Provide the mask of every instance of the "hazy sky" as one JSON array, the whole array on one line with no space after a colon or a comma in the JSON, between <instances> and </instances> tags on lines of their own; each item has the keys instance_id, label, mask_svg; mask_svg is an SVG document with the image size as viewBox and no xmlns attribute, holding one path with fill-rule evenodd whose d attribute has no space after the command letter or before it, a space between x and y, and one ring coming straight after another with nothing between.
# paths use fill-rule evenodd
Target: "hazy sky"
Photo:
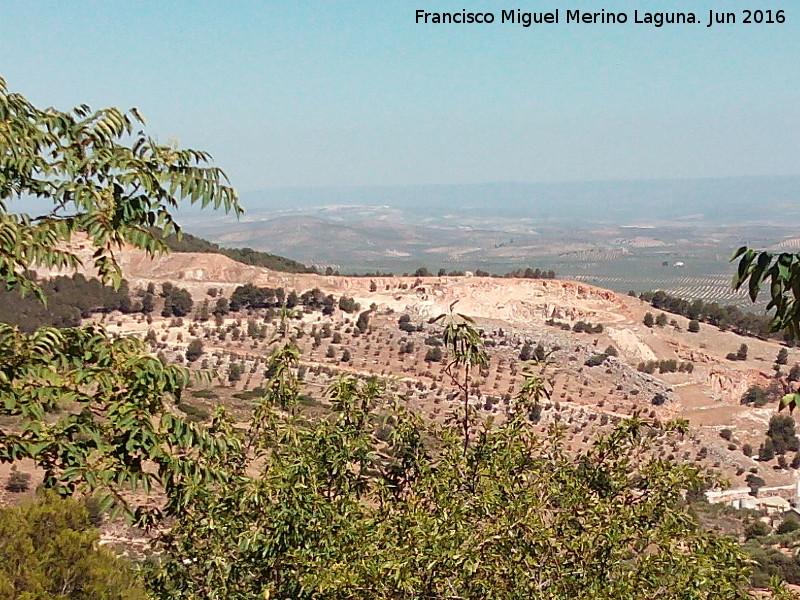
<instances>
[{"instance_id":1,"label":"hazy sky","mask_svg":"<svg viewBox=\"0 0 800 600\"><path fill-rule=\"evenodd\" d=\"M585 0L499 2L484 0L375 1L141 1L51 2L0 0L0 71L12 90L21 92L38 104L66 108L76 104L136 106L145 114L151 135L210 151L240 190L299 185L354 185L736 176L741 175L800 174L800 2L740 2ZM695 11L705 24L710 9L734 11L770 4L788 11L784 25L676 26L561 24L524 28L518 25L415 25L415 9L493 11L499 21L501 9L545 10L568 9L626 11L632 21L634 10Z\"/></svg>"}]
</instances>

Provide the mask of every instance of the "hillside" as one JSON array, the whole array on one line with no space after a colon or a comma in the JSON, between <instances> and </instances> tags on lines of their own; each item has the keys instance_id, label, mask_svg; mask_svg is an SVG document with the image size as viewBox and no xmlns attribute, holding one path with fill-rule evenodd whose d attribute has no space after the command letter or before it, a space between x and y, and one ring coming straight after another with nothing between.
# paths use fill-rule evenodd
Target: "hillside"
<instances>
[{"instance_id":1,"label":"hillside","mask_svg":"<svg viewBox=\"0 0 800 600\"><path fill-rule=\"evenodd\" d=\"M201 253L222 254L239 263L263 267L278 271L297 273L314 273L315 269L297 261L284 257L252 249L247 247L241 248L227 248L187 233L183 232L180 238L176 234L171 234L162 238L165 243L173 252L184 253L190 252Z\"/></svg>"},{"instance_id":2,"label":"hillside","mask_svg":"<svg viewBox=\"0 0 800 600\"><path fill-rule=\"evenodd\" d=\"M769 484L790 484L795 471L765 468L741 450L747 444L756 450L763 441L769 418L776 411L773 403L761 408L741 404L741 398L752 384L765 388L781 382L774 377L773 364L781 345L776 342L743 337L703 323L698 333L689 333L687 318L669 314L664 327L644 327L644 314L655 310L642 300L578 282L559 280L527 280L474 277L383 277L363 278L286 273L243 264L221 255L208 253L174 253L151 260L139 252L125 250L119 257L131 289L170 281L190 291L197 305L209 299L210 288L228 297L243 283L303 292L317 288L325 295L353 297L363 308L374 306L377 312L371 321L379 349L374 360L360 341L345 335L344 346L349 348L360 371L403 376L434 382L441 379L423 375L428 371L421 353L416 368L387 351L403 339L397 335L397 315L407 314L427 332L436 332L426 321L445 312L454 301L459 311L474 317L494 342L500 364L513 362L526 341L557 348L556 397L583 410L622 416L636 410L652 411L652 395L663 392L668 401L658 412L689 419L710 463L742 486L745 473L757 468ZM165 351L180 351L196 327L188 323L165 330ZM692 365L692 372L641 373L637 368L649 361L670 361ZM120 330L145 334L149 329L167 327L165 320L147 324L140 317L124 316L118 320ZM338 311L328 320L305 317L297 326L319 328L324 321L344 332L354 317ZM619 354L602 367L587 367L584 362L611 345ZM267 351L229 341L218 345L221 356L246 350L247 356ZM328 346L313 347L300 341L310 364L330 364L321 353ZM486 389L487 394L512 390L518 378L507 374ZM571 329L579 322L603 325L601 334L578 333ZM747 360L732 361L725 358L745 344L749 347ZM223 329L252 316L245 314L224 321ZM800 359L799 351L789 348L788 368ZM211 340L219 329L204 323L201 328ZM733 431L732 441L720 438L722 428ZM271 328L270 315L255 313ZM430 412L423 397L416 400L425 412ZM424 337L416 342L417 353L424 348ZM230 358L216 365L227 368Z\"/></svg>"},{"instance_id":3,"label":"hillside","mask_svg":"<svg viewBox=\"0 0 800 600\"><path fill-rule=\"evenodd\" d=\"M512 397L521 389L530 355L551 352L552 395L530 414L535 433L542 435L560 425L567 453L581 453L623 418L638 415L661 421L679 417L690 422L688 434L654 445L655 457L702 465L719 473L728 483L713 497L724 502L783 502L794 498L800 461L799 442L784 443L777 451L764 452L776 413L776 390L793 385L790 373L800 372L800 352L773 341L746 338L701 322L699 331L691 332L687 317L660 313L643 300L575 281L468 277L350 277L281 272L237 262L221 254L182 252L149 259L142 252L125 249L118 256L133 297L149 289L158 304L150 314L111 312L91 317L102 321L111 334L140 336L161 359L216 373L213 382L193 385L176 408L192 420L207 421L217 406L225 406L237 423L245 423L267 380L267 359L279 339L292 337L301 353L297 375L302 380L303 410L315 415L328 415L327 391L342 373L382 379L405 406L434 423L445 423L461 403L447 372L447 357L441 354L441 326L429 322L452 306L475 319L490 361L475 376L469 399L481 417L503 423ZM713 528L718 521L740 539L754 513L729 514L730 506L710 505L703 517ZM193 310L180 316L160 316L164 285L187 291L194 301ZM242 301L244 284L270 300L253 304ZM743 397L752 395L753 385L767 394L755 404L742 404ZM786 352L786 364L776 374L772 367L780 350ZM646 313L655 311L658 324L648 327L643 324ZM740 352L747 345L742 361L727 358ZM283 314L284 299L292 311ZM10 476L3 466L0 476Z\"/></svg>"}]
</instances>

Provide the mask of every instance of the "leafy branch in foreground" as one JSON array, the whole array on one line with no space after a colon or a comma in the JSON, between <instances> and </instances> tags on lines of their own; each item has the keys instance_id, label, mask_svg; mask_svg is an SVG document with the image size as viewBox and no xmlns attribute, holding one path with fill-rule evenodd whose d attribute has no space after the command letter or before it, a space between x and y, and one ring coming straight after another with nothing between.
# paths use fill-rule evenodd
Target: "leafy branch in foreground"
<instances>
[{"instance_id":1,"label":"leafy branch in foreground","mask_svg":"<svg viewBox=\"0 0 800 600\"><path fill-rule=\"evenodd\" d=\"M0 461L12 462L28 457L45 472L45 486L66 494L96 487L106 490L103 506L113 504L131 513L141 525L153 522L182 502L191 482L216 478L215 465L209 456L225 461L224 424L218 420L206 431L175 416L169 408L188 381L188 371L162 365L135 339L114 340L101 328L94 325L71 329L43 327L27 335L6 324L0 324L0 413L7 418L0 433ZM76 234L86 237L94 251L91 261L103 282L121 286L121 272L114 252L127 243L154 255L167 247L149 229L157 226L167 233L179 231L171 212L183 201L240 213L237 197L220 168L205 165L211 157L205 152L160 145L138 128L144 121L135 109L125 113L115 108L93 111L84 105L67 112L38 108L21 95L10 92L0 76L0 285L45 299L30 269L40 267L77 268L81 260L68 246ZM139 487L146 491L154 485L166 490L168 500L163 508L137 511L126 502L126 493ZM10 214L9 203L33 197L52 200L52 210L40 216ZM196 455L199 460L183 462L182 458Z\"/></svg>"},{"instance_id":2,"label":"leafy branch in foreground","mask_svg":"<svg viewBox=\"0 0 800 600\"><path fill-rule=\"evenodd\" d=\"M121 273L113 252L123 243L130 244L152 255L166 250L166 245L148 228L158 227L168 234L179 230L170 211L182 200L239 214L241 210L235 193L221 168L203 165L211 159L206 152L160 145L140 129L145 121L135 109L125 113L113 107L94 111L84 104L66 113L52 108L38 109L22 95L8 92L5 80L0 76L0 278L8 289L19 286L22 290L38 293L36 283L26 276L26 270L39 266L72 269L80 264L79 258L62 244L79 232L88 236L95 251L92 261L102 280L120 285ZM52 211L35 217L8 213L9 202L32 197L45 198L53 201Z\"/></svg>"},{"instance_id":3,"label":"leafy branch in foreground","mask_svg":"<svg viewBox=\"0 0 800 600\"><path fill-rule=\"evenodd\" d=\"M736 251L730 261L739 260L737 271L733 279L733 287L738 290L746 285L751 302L755 302L761 290L762 285L769 285L770 301L766 307L766 311L775 310L770 324L771 331L785 331L795 339L800 339L800 254L784 253L775 254L765 251L757 251L744 246ZM800 393L789 393L781 399L779 410L788 407L791 412L800 405Z\"/></svg>"},{"instance_id":4,"label":"leafy branch in foreground","mask_svg":"<svg viewBox=\"0 0 800 600\"><path fill-rule=\"evenodd\" d=\"M475 417L475 408L469 404L470 387L473 367L484 368L488 366L488 357L483 347L480 335L474 326L474 320L466 315L454 312L455 302L449 306L449 314L443 314L431 320L431 323L444 322L443 337L444 345L450 353L450 359L445 368L445 372L459 391L463 402L461 409L462 413L456 417L461 423L463 434L463 445L465 454L470 444L470 433L471 423Z\"/></svg>"},{"instance_id":5,"label":"leafy branch in foreground","mask_svg":"<svg viewBox=\"0 0 800 600\"><path fill-rule=\"evenodd\" d=\"M226 483L197 492L175 516L171 530L160 538L161 562L147 578L153 597L205 599L308 598L403 599L410 598L609 599L634 598L748 598L746 559L736 542L703 530L684 508L682 491L700 486L707 476L697 467L653 458L650 449L660 437L682 436L683 424L667 426L633 417L578 454L566 453L558 427L542 438L533 433L524 407L513 407L503 425L481 425L465 452L460 424L436 426L403 409L379 384L345 377L330 386L331 415L315 418L285 411L283 392L267 394L258 406L245 437L258 432L249 450L227 468ZM277 350L273 358L290 364L293 353Z\"/></svg>"}]
</instances>

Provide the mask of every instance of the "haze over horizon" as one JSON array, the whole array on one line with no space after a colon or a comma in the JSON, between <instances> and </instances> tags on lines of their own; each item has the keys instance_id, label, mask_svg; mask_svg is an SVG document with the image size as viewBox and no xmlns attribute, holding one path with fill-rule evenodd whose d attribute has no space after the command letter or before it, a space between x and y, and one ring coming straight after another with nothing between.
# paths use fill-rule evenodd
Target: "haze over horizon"
<instances>
[{"instance_id":1,"label":"haze over horizon","mask_svg":"<svg viewBox=\"0 0 800 600\"><path fill-rule=\"evenodd\" d=\"M153 136L209 151L240 191L299 186L372 186L469 184L516 181L529 183L799 175L800 67L795 59L800 49L800 23L790 11L783 25L677 26L608 25L492 26L423 25L415 23L414 8L399 0L381 3L330 3L317 0L300 4L151 2L128 4L93 1L74 6L0 0L0 70L12 90L21 92L37 104L65 108L82 103L140 108ZM694 10L702 20L712 6L696 2L676 8L669 3L616 1L605 10ZM476 9L499 11L511 7L494 0L484 0ZM600 10L594 1L574 0L572 8ZM730 0L724 10L752 8L746 1ZM460 11L465 6L438 2L434 9ZM524 10L549 10L555 6L519 6Z\"/></svg>"}]
</instances>

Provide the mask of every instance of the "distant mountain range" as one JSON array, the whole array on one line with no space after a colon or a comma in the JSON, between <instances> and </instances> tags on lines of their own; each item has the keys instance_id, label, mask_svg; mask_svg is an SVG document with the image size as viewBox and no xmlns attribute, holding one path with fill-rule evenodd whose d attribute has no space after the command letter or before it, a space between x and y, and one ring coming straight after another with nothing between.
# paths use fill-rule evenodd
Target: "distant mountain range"
<instances>
[{"instance_id":1,"label":"distant mountain range","mask_svg":"<svg viewBox=\"0 0 800 600\"><path fill-rule=\"evenodd\" d=\"M452 185L280 188L242 193L242 202L252 218L342 206L383 206L403 212L412 211L417 217L438 219L448 216L518 219L529 219L553 225L630 225L678 223L690 224L736 225L744 223L775 224L800 223L800 176L760 177L545 183L492 183L468 185Z\"/></svg>"}]
</instances>

